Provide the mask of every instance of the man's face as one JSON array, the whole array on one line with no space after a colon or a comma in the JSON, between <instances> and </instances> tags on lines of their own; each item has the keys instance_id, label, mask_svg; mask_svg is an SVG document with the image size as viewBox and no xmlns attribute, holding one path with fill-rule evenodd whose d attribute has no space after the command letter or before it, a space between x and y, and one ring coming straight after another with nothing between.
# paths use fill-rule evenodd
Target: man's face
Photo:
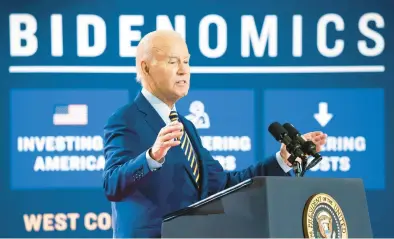
<instances>
[{"instance_id":1,"label":"man's face","mask_svg":"<svg viewBox=\"0 0 394 239\"><path fill-rule=\"evenodd\" d=\"M169 38L160 38L154 41L152 52L152 57L149 66L149 84L153 92L170 102L175 102L179 99L187 95L190 85L190 70L189 61L190 57L187 46L183 39L174 37Z\"/></svg>"}]
</instances>

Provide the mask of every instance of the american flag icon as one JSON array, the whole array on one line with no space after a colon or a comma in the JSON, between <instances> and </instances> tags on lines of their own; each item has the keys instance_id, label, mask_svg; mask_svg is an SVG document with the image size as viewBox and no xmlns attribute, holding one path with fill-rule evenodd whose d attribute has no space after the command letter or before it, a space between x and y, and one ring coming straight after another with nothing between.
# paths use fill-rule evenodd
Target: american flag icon
<instances>
[{"instance_id":1,"label":"american flag icon","mask_svg":"<svg viewBox=\"0 0 394 239\"><path fill-rule=\"evenodd\" d=\"M68 105L59 105L55 106L55 108L53 116L53 124L56 125L87 125L88 123L88 106L84 104L70 104Z\"/></svg>"}]
</instances>

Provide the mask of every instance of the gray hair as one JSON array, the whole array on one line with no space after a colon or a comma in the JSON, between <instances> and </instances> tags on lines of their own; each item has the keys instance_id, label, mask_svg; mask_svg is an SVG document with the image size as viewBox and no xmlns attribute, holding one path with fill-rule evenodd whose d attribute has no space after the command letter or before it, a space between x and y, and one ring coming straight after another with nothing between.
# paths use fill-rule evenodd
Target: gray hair
<instances>
[{"instance_id":1,"label":"gray hair","mask_svg":"<svg viewBox=\"0 0 394 239\"><path fill-rule=\"evenodd\" d=\"M135 59L136 69L136 81L139 83L141 83L143 76L142 70L139 64L138 65L138 61L143 60L147 60L145 59L149 58L149 50L150 45L146 43L150 40L151 36L151 33L149 33L142 39L141 40L138 47L140 48L139 51L140 51L139 54L143 54L142 55L138 55L138 53Z\"/></svg>"},{"instance_id":2,"label":"gray hair","mask_svg":"<svg viewBox=\"0 0 394 239\"><path fill-rule=\"evenodd\" d=\"M137 83L141 83L142 79L142 77L138 70L137 70L136 74L136 78L135 78Z\"/></svg>"}]
</instances>

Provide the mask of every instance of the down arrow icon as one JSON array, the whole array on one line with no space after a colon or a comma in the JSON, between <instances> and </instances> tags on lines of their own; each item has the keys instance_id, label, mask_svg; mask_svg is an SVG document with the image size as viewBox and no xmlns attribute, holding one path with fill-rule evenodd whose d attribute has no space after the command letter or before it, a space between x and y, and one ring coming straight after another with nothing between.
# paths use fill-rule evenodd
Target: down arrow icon
<instances>
[{"instance_id":1,"label":"down arrow icon","mask_svg":"<svg viewBox=\"0 0 394 239\"><path fill-rule=\"evenodd\" d=\"M324 127L327 125L332 118L334 114L328 113L328 103L326 102L320 102L319 105L319 112L314 114L314 117L321 126Z\"/></svg>"}]
</instances>

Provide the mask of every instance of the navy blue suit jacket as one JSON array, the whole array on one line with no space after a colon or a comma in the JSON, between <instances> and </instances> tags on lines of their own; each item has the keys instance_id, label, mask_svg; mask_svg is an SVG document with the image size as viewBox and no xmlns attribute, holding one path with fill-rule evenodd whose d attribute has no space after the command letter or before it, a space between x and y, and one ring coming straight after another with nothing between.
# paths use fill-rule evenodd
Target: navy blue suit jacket
<instances>
[{"instance_id":1,"label":"navy blue suit jacket","mask_svg":"<svg viewBox=\"0 0 394 239\"><path fill-rule=\"evenodd\" d=\"M219 162L213 159L209 151L204 148L196 129L192 123L183 117L179 117L192 142L201 166L200 172L201 178L201 190L198 191L191 177L191 172L182 150L179 146L171 148L165 157L165 162L159 170L151 171L147 163L146 152L154 143L160 129L165 126L164 121L140 92L134 102L120 108L109 118L104 131L104 153L106 161L103 177L103 185L106 197L112 202L113 236L117 238L124 237L160 237L162 220L165 215L188 206L215 193L255 176L289 176L282 169L274 156L265 161L238 172L224 172Z\"/></svg>"}]
</instances>

